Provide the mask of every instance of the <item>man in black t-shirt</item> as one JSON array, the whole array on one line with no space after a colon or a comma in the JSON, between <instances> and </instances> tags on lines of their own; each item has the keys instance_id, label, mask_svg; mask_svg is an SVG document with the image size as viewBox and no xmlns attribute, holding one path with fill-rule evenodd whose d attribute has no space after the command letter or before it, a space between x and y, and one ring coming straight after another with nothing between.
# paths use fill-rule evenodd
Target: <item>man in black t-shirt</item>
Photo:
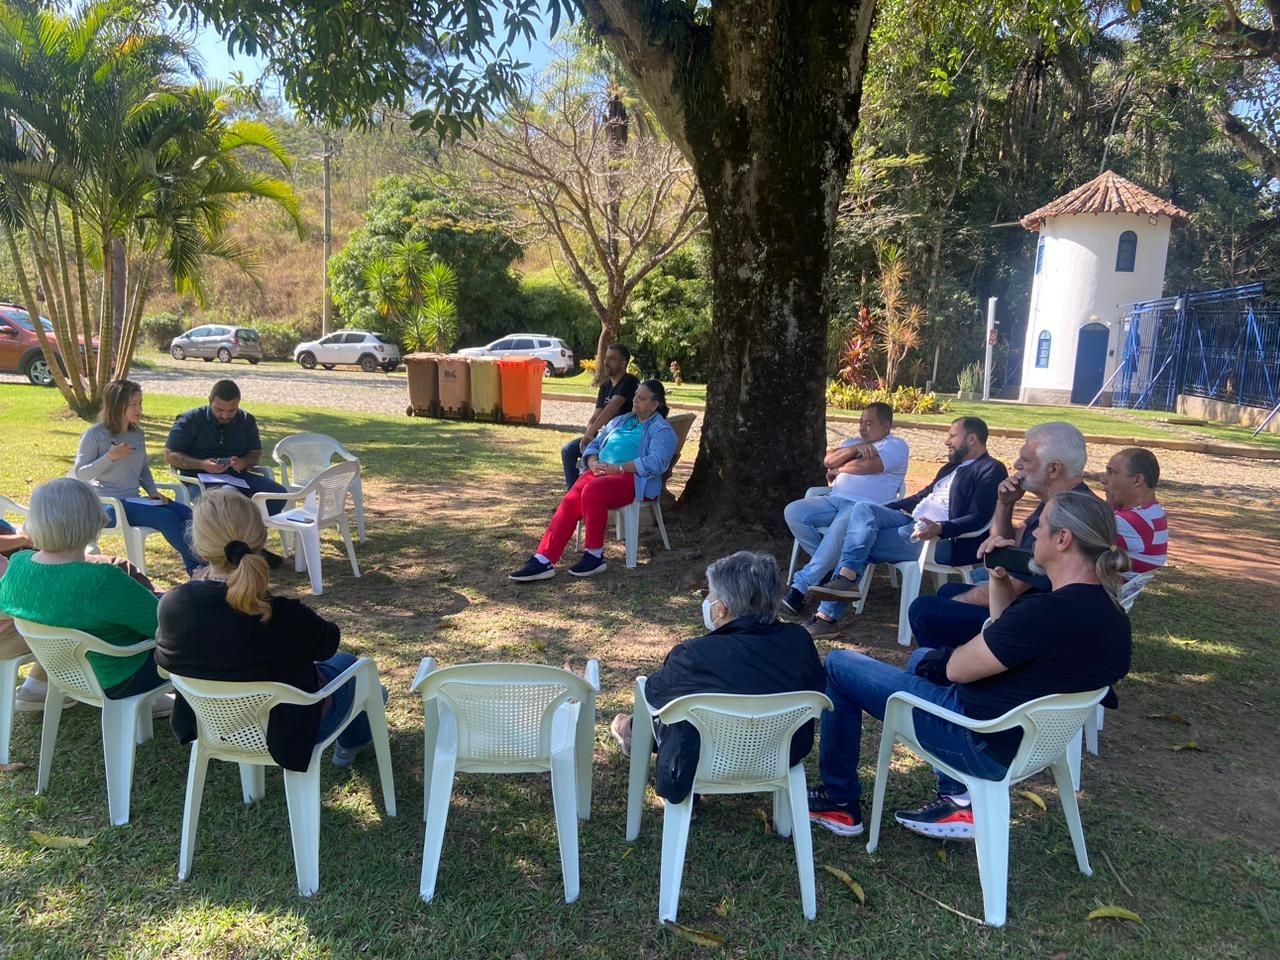
<instances>
[{"instance_id":1,"label":"man in black t-shirt","mask_svg":"<svg viewBox=\"0 0 1280 960\"><path fill-rule=\"evenodd\" d=\"M573 440L562 447L562 459L567 489L572 489L580 474L578 464L583 451L603 426L615 417L631 412L633 399L639 384L638 378L626 371L631 355L629 349L621 344L611 344L606 351L604 361L605 378L601 384L597 396L595 413L587 425L582 437Z\"/></svg>"}]
</instances>

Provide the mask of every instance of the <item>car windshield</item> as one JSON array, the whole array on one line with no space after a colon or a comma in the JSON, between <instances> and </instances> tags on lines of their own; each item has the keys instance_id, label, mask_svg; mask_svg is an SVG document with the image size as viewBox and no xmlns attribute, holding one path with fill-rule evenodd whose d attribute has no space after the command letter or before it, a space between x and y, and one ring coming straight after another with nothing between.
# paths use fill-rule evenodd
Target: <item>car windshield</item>
<instances>
[{"instance_id":1,"label":"car windshield","mask_svg":"<svg viewBox=\"0 0 1280 960\"><path fill-rule=\"evenodd\" d=\"M34 332L34 326L31 322L28 315L25 311L20 313L16 312L6 313L5 316L25 329L30 332ZM54 329L50 320L46 318L41 318L42 324L46 333L53 333Z\"/></svg>"}]
</instances>

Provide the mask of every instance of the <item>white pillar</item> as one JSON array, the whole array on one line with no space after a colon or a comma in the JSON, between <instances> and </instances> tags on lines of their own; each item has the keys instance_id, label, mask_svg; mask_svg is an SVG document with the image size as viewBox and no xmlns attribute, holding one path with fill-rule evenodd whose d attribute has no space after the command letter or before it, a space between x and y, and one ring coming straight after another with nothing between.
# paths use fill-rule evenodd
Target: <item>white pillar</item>
<instances>
[{"instance_id":1,"label":"white pillar","mask_svg":"<svg viewBox=\"0 0 1280 960\"><path fill-rule=\"evenodd\" d=\"M989 297L988 304L986 327L983 390L983 401L990 401L992 355L995 337L997 297Z\"/></svg>"}]
</instances>

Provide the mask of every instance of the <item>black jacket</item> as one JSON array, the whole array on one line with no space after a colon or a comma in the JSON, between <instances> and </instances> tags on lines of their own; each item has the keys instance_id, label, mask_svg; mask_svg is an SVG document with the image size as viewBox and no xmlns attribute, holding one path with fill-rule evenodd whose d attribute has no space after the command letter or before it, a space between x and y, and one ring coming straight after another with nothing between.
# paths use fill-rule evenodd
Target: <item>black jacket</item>
<instances>
[{"instance_id":1,"label":"black jacket","mask_svg":"<svg viewBox=\"0 0 1280 960\"><path fill-rule=\"evenodd\" d=\"M778 622L763 624L745 616L725 624L711 634L679 644L669 652L661 669L646 679L646 700L653 709L661 708L678 697L696 693L767 694L807 690L826 692L825 672L809 632L797 624ZM688 722L660 728L655 790L661 796L674 803L682 802L691 790L700 749L700 736ZM792 738L791 765L803 760L813 748L814 722L803 725Z\"/></svg>"},{"instance_id":2,"label":"black jacket","mask_svg":"<svg viewBox=\"0 0 1280 960\"><path fill-rule=\"evenodd\" d=\"M950 564L957 566L972 564L977 560L977 550L983 539L979 537L960 539L961 535L979 530L991 520L997 500L997 487L1009 474L1003 463L984 453L961 471L951 486L949 504L949 519L942 523L941 539L950 541ZM957 464L947 463L940 469L932 482L914 495L884 505L886 509L910 512L931 493L938 482L958 468Z\"/></svg>"}]
</instances>

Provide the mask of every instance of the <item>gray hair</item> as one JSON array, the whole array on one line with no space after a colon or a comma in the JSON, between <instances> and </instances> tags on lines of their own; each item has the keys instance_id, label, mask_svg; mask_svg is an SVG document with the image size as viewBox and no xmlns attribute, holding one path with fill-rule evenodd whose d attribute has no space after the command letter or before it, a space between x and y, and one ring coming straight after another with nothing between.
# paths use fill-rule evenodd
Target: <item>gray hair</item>
<instances>
[{"instance_id":1,"label":"gray hair","mask_svg":"<svg viewBox=\"0 0 1280 960\"><path fill-rule=\"evenodd\" d=\"M75 478L65 477L51 480L36 488L32 494L24 529L38 549L55 553L83 550L94 540L107 521L105 512L95 491L87 484Z\"/></svg>"},{"instance_id":2,"label":"gray hair","mask_svg":"<svg viewBox=\"0 0 1280 960\"><path fill-rule=\"evenodd\" d=\"M1095 572L1101 584L1116 603L1124 583L1123 575L1131 567L1129 555L1116 544L1117 534L1114 514L1106 502L1088 492L1064 491L1051 498L1044 511L1042 524L1050 535L1064 529L1072 533L1075 547L1094 562Z\"/></svg>"},{"instance_id":3,"label":"gray hair","mask_svg":"<svg viewBox=\"0 0 1280 960\"><path fill-rule=\"evenodd\" d=\"M1087 453L1084 435L1074 426L1065 422L1050 422L1034 426L1025 433L1025 440L1036 444L1038 458L1042 464L1057 462L1061 464L1067 476L1078 477L1082 475L1087 462Z\"/></svg>"},{"instance_id":4,"label":"gray hair","mask_svg":"<svg viewBox=\"0 0 1280 960\"><path fill-rule=\"evenodd\" d=\"M782 579L775 558L770 554L753 552L744 550L719 559L706 568L706 576L710 591L723 601L733 618L750 617L761 623L771 623L777 620L782 592Z\"/></svg>"}]
</instances>

